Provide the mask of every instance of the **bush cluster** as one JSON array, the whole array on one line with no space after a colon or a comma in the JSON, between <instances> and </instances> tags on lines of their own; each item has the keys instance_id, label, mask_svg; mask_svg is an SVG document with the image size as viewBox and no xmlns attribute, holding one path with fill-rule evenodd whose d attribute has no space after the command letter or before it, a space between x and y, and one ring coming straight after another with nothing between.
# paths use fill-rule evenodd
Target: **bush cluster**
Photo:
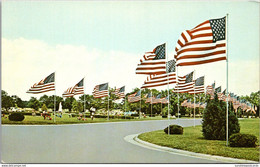
<instances>
[{"instance_id":1,"label":"bush cluster","mask_svg":"<svg viewBox=\"0 0 260 167\"><path fill-rule=\"evenodd\" d=\"M225 140L226 138L226 103L218 100L216 94L214 100L209 100L205 109L202 122L202 129L203 135L206 139L215 140ZM231 105L231 110L229 110L228 115L228 132L229 136L240 131L240 127L238 121L238 120L232 111L231 111L233 107Z\"/></svg>"},{"instance_id":2,"label":"bush cluster","mask_svg":"<svg viewBox=\"0 0 260 167\"><path fill-rule=\"evenodd\" d=\"M167 118L167 115L162 115L162 118Z\"/></svg>"},{"instance_id":3,"label":"bush cluster","mask_svg":"<svg viewBox=\"0 0 260 167\"><path fill-rule=\"evenodd\" d=\"M10 117L8 117L10 121L23 121L25 117L24 116L23 114L19 113L12 113L12 114L8 116Z\"/></svg>"},{"instance_id":4,"label":"bush cluster","mask_svg":"<svg viewBox=\"0 0 260 167\"><path fill-rule=\"evenodd\" d=\"M256 147L256 145L257 137L253 135L249 134L245 134L237 133L232 135L231 135L229 139L229 145L232 147Z\"/></svg>"},{"instance_id":5,"label":"bush cluster","mask_svg":"<svg viewBox=\"0 0 260 167\"><path fill-rule=\"evenodd\" d=\"M183 127L178 125L170 125L170 129L169 134L183 134ZM168 134L168 125L164 130L165 133Z\"/></svg>"}]
</instances>

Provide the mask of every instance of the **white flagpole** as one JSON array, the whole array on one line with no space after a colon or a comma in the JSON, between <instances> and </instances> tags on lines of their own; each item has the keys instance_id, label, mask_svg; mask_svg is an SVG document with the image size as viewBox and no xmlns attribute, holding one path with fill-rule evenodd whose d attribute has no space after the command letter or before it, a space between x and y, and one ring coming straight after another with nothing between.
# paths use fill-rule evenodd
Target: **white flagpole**
<instances>
[{"instance_id":1,"label":"white flagpole","mask_svg":"<svg viewBox=\"0 0 260 167\"><path fill-rule=\"evenodd\" d=\"M152 116L152 89L151 91L151 118Z\"/></svg>"},{"instance_id":2,"label":"white flagpole","mask_svg":"<svg viewBox=\"0 0 260 167\"><path fill-rule=\"evenodd\" d=\"M195 126L195 104L196 100L195 95L195 82L194 85L194 128ZM194 71L194 80L195 78L195 69ZM195 81L196 83L196 80Z\"/></svg>"},{"instance_id":3,"label":"white flagpole","mask_svg":"<svg viewBox=\"0 0 260 167\"><path fill-rule=\"evenodd\" d=\"M226 103L226 111L227 109L226 116L226 146L228 146L228 36L227 32L228 28L228 15L230 14L227 14L226 17L226 25L225 29L226 41L226 100L227 98Z\"/></svg>"},{"instance_id":4,"label":"white flagpole","mask_svg":"<svg viewBox=\"0 0 260 167\"><path fill-rule=\"evenodd\" d=\"M109 82L108 84L108 121L109 119Z\"/></svg>"},{"instance_id":5,"label":"white flagpole","mask_svg":"<svg viewBox=\"0 0 260 167\"><path fill-rule=\"evenodd\" d=\"M169 104L170 104L169 91L169 73L167 71L168 55L167 46L168 43L166 41L166 46L165 50L166 54L165 52L167 59L166 66L167 80L168 81L167 86L168 98L168 117L167 115L168 119L168 136L170 133L170 114L169 109L170 105Z\"/></svg>"},{"instance_id":6,"label":"white flagpole","mask_svg":"<svg viewBox=\"0 0 260 167\"><path fill-rule=\"evenodd\" d=\"M177 85L176 83L178 89L177 90L177 95L178 101L177 105L178 109L178 119L177 123L179 124L179 91L178 78L178 66L176 66L176 72L177 78L176 76L177 81Z\"/></svg>"},{"instance_id":7,"label":"white flagpole","mask_svg":"<svg viewBox=\"0 0 260 167\"><path fill-rule=\"evenodd\" d=\"M54 102L54 122L56 122L56 118L55 120L56 114L56 72L55 70L54 77L54 81L55 89Z\"/></svg>"},{"instance_id":8,"label":"white flagpole","mask_svg":"<svg viewBox=\"0 0 260 167\"><path fill-rule=\"evenodd\" d=\"M139 119L141 119L141 102L142 98L141 95L141 91L142 89L140 87L140 106L139 115Z\"/></svg>"},{"instance_id":9,"label":"white flagpole","mask_svg":"<svg viewBox=\"0 0 260 167\"><path fill-rule=\"evenodd\" d=\"M86 105L85 102L86 104L85 99L85 85L84 87L85 83L84 85L85 80L85 76L84 78L83 83L83 89L84 103L84 112L83 110L84 114L84 122L85 120L85 107Z\"/></svg>"}]
</instances>

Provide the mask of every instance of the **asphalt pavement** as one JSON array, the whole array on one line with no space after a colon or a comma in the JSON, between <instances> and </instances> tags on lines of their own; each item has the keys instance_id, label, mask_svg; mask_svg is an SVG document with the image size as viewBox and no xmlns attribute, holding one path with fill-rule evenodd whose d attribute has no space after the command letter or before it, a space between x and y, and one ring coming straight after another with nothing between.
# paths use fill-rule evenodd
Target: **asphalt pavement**
<instances>
[{"instance_id":1,"label":"asphalt pavement","mask_svg":"<svg viewBox=\"0 0 260 167\"><path fill-rule=\"evenodd\" d=\"M151 121L138 121L102 123L77 124L71 125L45 125L39 126L31 125L2 125L2 138L1 159L2 163L55 163L61 164L62 163L222 163L219 161L215 161L180 155L144 148L130 143L124 140L124 137L128 135L163 129L168 126L169 121L165 120L155 120ZM177 123L183 126L193 126L195 120L191 119L182 119L178 120L171 120L170 124ZM196 119L196 125L201 124L201 120Z\"/></svg>"}]
</instances>

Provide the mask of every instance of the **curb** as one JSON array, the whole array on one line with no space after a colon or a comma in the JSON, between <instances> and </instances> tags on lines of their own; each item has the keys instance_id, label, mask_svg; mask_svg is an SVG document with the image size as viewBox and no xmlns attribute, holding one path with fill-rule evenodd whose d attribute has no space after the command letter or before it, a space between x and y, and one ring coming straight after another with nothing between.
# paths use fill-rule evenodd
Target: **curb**
<instances>
[{"instance_id":1,"label":"curb","mask_svg":"<svg viewBox=\"0 0 260 167\"><path fill-rule=\"evenodd\" d=\"M248 163L256 163L258 164L260 162L255 161L240 159L225 157L220 156L212 155L205 154L192 152L178 149L171 148L163 146L161 146L144 141L138 138L138 135L140 134L132 134L134 135L129 135L124 138L126 141L139 146L159 151L167 152L172 154L176 154L186 156L198 158L217 161L224 163Z\"/></svg>"}]
</instances>

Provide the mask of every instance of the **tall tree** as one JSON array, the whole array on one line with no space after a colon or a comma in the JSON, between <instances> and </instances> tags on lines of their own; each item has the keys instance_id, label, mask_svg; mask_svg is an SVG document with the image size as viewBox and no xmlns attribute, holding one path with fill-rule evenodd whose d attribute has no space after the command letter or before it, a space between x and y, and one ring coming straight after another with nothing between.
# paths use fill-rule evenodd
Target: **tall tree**
<instances>
[{"instance_id":1,"label":"tall tree","mask_svg":"<svg viewBox=\"0 0 260 167\"><path fill-rule=\"evenodd\" d=\"M36 99L38 98L32 97L31 98L28 103L28 105L31 109L32 108L37 111L39 109L40 105L40 102Z\"/></svg>"},{"instance_id":2,"label":"tall tree","mask_svg":"<svg viewBox=\"0 0 260 167\"><path fill-rule=\"evenodd\" d=\"M63 108L65 109L69 109L67 110L72 111L72 105L73 101L77 100L73 97L68 97L68 99L67 97L63 103Z\"/></svg>"},{"instance_id":3,"label":"tall tree","mask_svg":"<svg viewBox=\"0 0 260 167\"><path fill-rule=\"evenodd\" d=\"M3 89L1 92L1 101L2 109L3 107L6 111L12 107L14 105L12 97L8 96L7 91L6 93Z\"/></svg>"}]
</instances>

